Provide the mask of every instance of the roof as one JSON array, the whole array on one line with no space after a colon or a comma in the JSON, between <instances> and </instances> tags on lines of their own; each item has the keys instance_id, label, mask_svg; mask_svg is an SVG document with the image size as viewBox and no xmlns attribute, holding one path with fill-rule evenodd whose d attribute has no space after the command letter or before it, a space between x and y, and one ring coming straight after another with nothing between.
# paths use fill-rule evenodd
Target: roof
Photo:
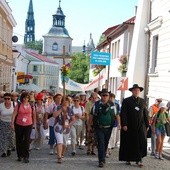
<instances>
[{"instance_id":1,"label":"roof","mask_svg":"<svg viewBox=\"0 0 170 170\"><path fill-rule=\"evenodd\" d=\"M132 17L121 24L113 26L105 30L102 34L104 34L106 36L112 32L113 31L120 26L122 26L122 24L134 24L135 22L135 18L137 17L134 16Z\"/></svg>"},{"instance_id":2,"label":"roof","mask_svg":"<svg viewBox=\"0 0 170 170\"><path fill-rule=\"evenodd\" d=\"M58 63L52 60L51 60L48 58L44 56L34 52L29 52L26 50L25 49L26 53L27 53L32 56L44 62L46 62L54 64L58 64Z\"/></svg>"},{"instance_id":3,"label":"roof","mask_svg":"<svg viewBox=\"0 0 170 170\"><path fill-rule=\"evenodd\" d=\"M134 24L135 22L135 20L136 16L134 16L129 19L125 21L121 24L117 25L114 26L109 28L104 32L103 33L107 38L107 39L103 41L99 44L98 44L96 48L98 49L103 46L103 45L108 43L108 39L114 37L112 36L118 34L118 32L120 32L126 28L128 24L129 25Z\"/></svg>"},{"instance_id":4,"label":"roof","mask_svg":"<svg viewBox=\"0 0 170 170\"><path fill-rule=\"evenodd\" d=\"M102 34L106 35L105 36L118 27L120 25L117 25L113 26L105 30Z\"/></svg>"}]
</instances>

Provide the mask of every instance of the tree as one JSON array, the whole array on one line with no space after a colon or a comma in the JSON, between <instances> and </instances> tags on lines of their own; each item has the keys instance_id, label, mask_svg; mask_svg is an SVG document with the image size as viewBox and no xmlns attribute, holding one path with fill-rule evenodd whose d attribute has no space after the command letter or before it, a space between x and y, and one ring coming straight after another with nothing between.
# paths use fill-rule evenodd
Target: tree
<instances>
[{"instance_id":1,"label":"tree","mask_svg":"<svg viewBox=\"0 0 170 170\"><path fill-rule=\"evenodd\" d=\"M106 38L106 37L103 33L100 37L98 44L98 45L107 39Z\"/></svg>"},{"instance_id":2,"label":"tree","mask_svg":"<svg viewBox=\"0 0 170 170\"><path fill-rule=\"evenodd\" d=\"M73 54L71 62L71 66L68 76L69 78L79 83L83 83L84 84L89 82L89 76L90 60L90 56L85 54L86 53L79 53L81 52Z\"/></svg>"},{"instance_id":3,"label":"tree","mask_svg":"<svg viewBox=\"0 0 170 170\"><path fill-rule=\"evenodd\" d=\"M43 41L41 38L40 40L32 41L33 42L28 42L25 44L25 48L30 48L31 49L38 50L40 55L41 53L42 55L43 45Z\"/></svg>"}]
</instances>

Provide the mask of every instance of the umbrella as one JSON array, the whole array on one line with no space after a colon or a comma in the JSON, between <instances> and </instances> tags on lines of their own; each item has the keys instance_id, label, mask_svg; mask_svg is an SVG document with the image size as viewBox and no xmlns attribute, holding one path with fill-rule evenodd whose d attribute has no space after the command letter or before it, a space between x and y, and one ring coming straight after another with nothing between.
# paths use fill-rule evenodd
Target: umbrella
<instances>
[{"instance_id":1,"label":"umbrella","mask_svg":"<svg viewBox=\"0 0 170 170\"><path fill-rule=\"evenodd\" d=\"M38 86L34 84L27 84L29 85L24 85L18 86L19 91L20 90L33 91L40 92L42 89Z\"/></svg>"}]
</instances>

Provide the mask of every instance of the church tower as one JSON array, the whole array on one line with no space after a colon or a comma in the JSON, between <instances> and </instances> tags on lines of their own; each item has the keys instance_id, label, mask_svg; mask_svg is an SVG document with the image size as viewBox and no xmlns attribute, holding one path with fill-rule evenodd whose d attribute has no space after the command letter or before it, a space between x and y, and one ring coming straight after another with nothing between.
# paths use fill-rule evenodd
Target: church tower
<instances>
[{"instance_id":1,"label":"church tower","mask_svg":"<svg viewBox=\"0 0 170 170\"><path fill-rule=\"evenodd\" d=\"M63 58L62 60L63 54L63 46L65 46L66 63L70 62L69 61L69 57L71 53L72 45L72 38L70 37L68 32L66 28L65 27L65 16L61 8L61 0L59 0L59 5L56 12L53 16L53 22L52 26L47 34L43 36L44 40L43 53L46 57L51 59L54 60L59 63L59 64L61 68L62 64Z\"/></svg>"},{"instance_id":2,"label":"church tower","mask_svg":"<svg viewBox=\"0 0 170 170\"><path fill-rule=\"evenodd\" d=\"M90 37L89 42L87 45L86 53L87 51L87 53L91 53L95 48L94 41L93 43L92 33L90 33Z\"/></svg>"},{"instance_id":3,"label":"church tower","mask_svg":"<svg viewBox=\"0 0 170 170\"><path fill-rule=\"evenodd\" d=\"M25 30L24 43L35 41L35 25L34 16L33 5L32 0L30 0L29 6L27 14L27 18L25 22Z\"/></svg>"}]
</instances>

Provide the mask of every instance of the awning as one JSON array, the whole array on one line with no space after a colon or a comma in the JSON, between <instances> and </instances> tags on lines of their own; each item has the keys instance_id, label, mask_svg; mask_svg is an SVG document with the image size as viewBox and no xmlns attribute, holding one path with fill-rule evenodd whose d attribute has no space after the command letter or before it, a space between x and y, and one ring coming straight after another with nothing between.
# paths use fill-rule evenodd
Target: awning
<instances>
[{"instance_id":1,"label":"awning","mask_svg":"<svg viewBox=\"0 0 170 170\"><path fill-rule=\"evenodd\" d=\"M32 75L28 74L24 75L19 75L17 76L17 80L20 79L24 79L24 78L28 79L32 79L34 77Z\"/></svg>"}]
</instances>

